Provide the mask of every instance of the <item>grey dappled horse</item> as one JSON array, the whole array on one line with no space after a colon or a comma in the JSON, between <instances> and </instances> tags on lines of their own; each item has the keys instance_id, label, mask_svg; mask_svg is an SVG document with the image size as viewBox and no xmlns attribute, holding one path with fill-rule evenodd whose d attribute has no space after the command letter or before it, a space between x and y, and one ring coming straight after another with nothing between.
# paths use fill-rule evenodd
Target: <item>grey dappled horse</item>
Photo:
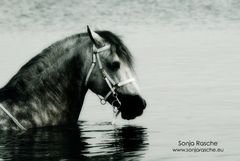
<instances>
[{"instance_id":1,"label":"grey dappled horse","mask_svg":"<svg viewBox=\"0 0 240 161\"><path fill-rule=\"evenodd\" d=\"M123 43L120 38L111 32L107 31L92 31L88 26L88 32L74 35L57 42L45 49L39 54L26 63L0 91L0 129L6 130L11 129L15 130L20 129L24 130L30 128L48 126L69 124L76 123L78 119L86 93L89 89L98 95L102 104L108 102L114 107L117 116L121 112L122 118L129 120L141 115L147 104L140 94L138 86L134 78L133 64L132 55Z\"/></svg>"}]
</instances>

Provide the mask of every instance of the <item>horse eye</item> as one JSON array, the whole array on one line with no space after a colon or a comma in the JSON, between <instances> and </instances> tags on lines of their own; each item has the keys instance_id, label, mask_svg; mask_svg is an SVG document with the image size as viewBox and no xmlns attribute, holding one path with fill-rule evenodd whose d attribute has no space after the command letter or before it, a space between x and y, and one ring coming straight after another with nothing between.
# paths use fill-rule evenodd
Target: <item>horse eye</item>
<instances>
[{"instance_id":1,"label":"horse eye","mask_svg":"<svg viewBox=\"0 0 240 161\"><path fill-rule=\"evenodd\" d=\"M108 64L109 68L111 68L113 70L118 70L120 67L120 62L116 61Z\"/></svg>"}]
</instances>

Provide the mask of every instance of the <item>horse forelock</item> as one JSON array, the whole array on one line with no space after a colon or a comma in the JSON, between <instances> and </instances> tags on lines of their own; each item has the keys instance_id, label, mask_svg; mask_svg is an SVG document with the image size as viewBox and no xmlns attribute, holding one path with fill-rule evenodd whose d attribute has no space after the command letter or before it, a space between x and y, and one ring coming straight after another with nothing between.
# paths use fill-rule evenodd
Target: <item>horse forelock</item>
<instances>
[{"instance_id":1,"label":"horse forelock","mask_svg":"<svg viewBox=\"0 0 240 161\"><path fill-rule=\"evenodd\" d=\"M127 47L123 42L120 37L113 33L109 31L96 31L100 36L104 38L107 42L115 47L117 56L123 61L132 69L133 69L134 64L134 60L132 55L128 48Z\"/></svg>"}]
</instances>

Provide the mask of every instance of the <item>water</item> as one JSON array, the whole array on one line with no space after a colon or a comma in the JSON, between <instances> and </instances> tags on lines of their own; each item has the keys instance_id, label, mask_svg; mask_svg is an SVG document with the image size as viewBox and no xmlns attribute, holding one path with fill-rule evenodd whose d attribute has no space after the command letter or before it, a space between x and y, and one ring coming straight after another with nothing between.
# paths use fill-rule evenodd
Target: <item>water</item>
<instances>
[{"instance_id":1,"label":"water","mask_svg":"<svg viewBox=\"0 0 240 161\"><path fill-rule=\"evenodd\" d=\"M102 160L120 160L126 157L126 156L133 159L142 158L143 153L146 149L147 143L146 144L147 134L146 128L139 126L134 126L128 125L120 127L114 127L108 122L104 122L100 124L89 124L86 122L79 122L79 126L65 127L54 127L34 130L34 129L28 131L20 134L4 133L0 135L2 139L0 142L2 146L0 148L1 156L7 160L10 159L29 160L40 159L45 160L78 159L89 159L93 160L97 159Z\"/></svg>"},{"instance_id":2,"label":"water","mask_svg":"<svg viewBox=\"0 0 240 161\"><path fill-rule=\"evenodd\" d=\"M240 92L239 54L240 30L240 2L236 0L191 0L187 1L179 0L172 0L144 1L140 0L126 1L95 0L85 1L72 0L68 1L30 1L2 0L0 7L0 72L0 85L4 85L17 70L28 60L50 44L71 34L86 31L86 24L98 29L107 29L122 35L124 40L136 58L136 68L143 95L147 98L148 106L144 115L132 121L124 121L118 118L115 126L111 125L112 117L112 108L108 105L102 106L94 94L88 92L79 120L78 126L74 127L37 129L18 134L10 133L0 133L0 158L10 159L15 158L40 158L45 160L53 158L58 160L78 158L82 159L121 160L202 160L240 160L240 155L238 149L240 140L239 121L240 115L239 102ZM224 148L224 152L197 152L173 152L171 148L178 148L178 141L190 141L218 141L218 148Z\"/></svg>"}]
</instances>

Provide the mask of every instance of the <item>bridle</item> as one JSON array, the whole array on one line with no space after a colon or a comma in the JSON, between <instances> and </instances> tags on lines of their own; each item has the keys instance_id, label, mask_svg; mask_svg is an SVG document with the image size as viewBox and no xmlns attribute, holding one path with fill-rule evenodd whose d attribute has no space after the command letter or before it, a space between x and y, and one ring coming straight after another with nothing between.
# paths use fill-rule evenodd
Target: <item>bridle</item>
<instances>
[{"instance_id":1,"label":"bridle","mask_svg":"<svg viewBox=\"0 0 240 161\"><path fill-rule=\"evenodd\" d=\"M127 84L134 82L136 80L133 78L131 78L121 82L117 83L112 79L103 67L102 64L99 54L100 53L106 50L108 50L112 47L110 45L106 45L100 48L97 48L94 43L93 46L93 50L92 63L88 72L85 82L85 86L87 86L88 82L89 79L93 70L96 65L96 63L98 63L99 69L105 81L110 89L110 90L103 98L102 96L97 94L98 98L99 96L100 102L103 106L104 105L106 104L107 100L111 94L114 98L111 104L113 106L115 114L116 113L118 113L121 106L121 102L118 98L118 95L116 91L119 88Z\"/></svg>"}]
</instances>

